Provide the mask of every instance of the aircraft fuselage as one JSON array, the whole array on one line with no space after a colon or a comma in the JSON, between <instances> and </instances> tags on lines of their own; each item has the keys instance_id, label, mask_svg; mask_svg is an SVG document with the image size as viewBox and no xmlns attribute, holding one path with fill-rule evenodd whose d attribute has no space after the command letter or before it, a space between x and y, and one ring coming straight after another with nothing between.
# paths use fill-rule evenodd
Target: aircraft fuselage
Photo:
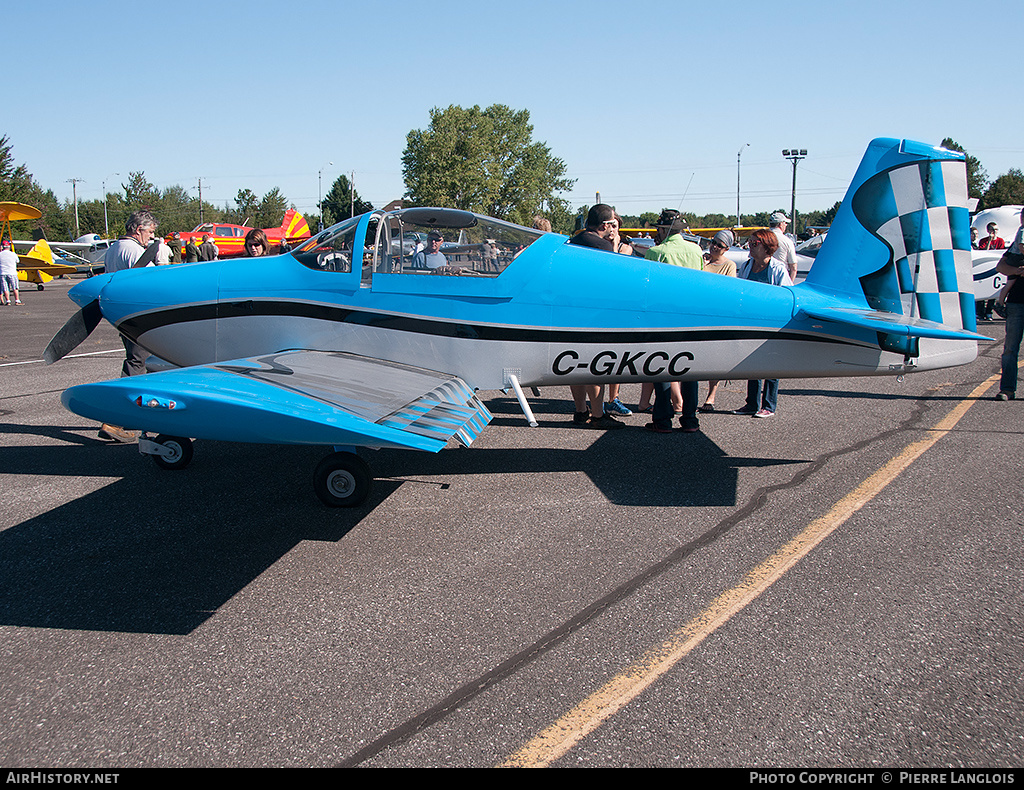
<instances>
[{"instance_id":1,"label":"aircraft fuselage","mask_svg":"<svg viewBox=\"0 0 1024 790\"><path fill-rule=\"evenodd\" d=\"M354 353L456 374L476 390L504 389L513 374L524 387L621 382L895 374L970 361L976 353L976 343L941 341L939 357L922 353L918 360L880 349L875 332L827 326L800 313L800 302L817 298L809 288L765 285L623 256L599 255L564 244L564 237L550 235L539 240L497 278L425 275L314 271L290 256L167 267L122 273L102 291L103 312L120 330L160 358L183 367L300 348ZM584 277L606 284L604 288L574 287Z\"/></svg>"}]
</instances>

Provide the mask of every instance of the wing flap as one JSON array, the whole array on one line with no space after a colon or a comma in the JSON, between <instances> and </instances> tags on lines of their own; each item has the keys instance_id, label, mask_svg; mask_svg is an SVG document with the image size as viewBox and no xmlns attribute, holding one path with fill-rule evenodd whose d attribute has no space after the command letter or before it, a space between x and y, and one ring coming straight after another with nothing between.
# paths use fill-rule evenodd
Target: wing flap
<instances>
[{"instance_id":1,"label":"wing flap","mask_svg":"<svg viewBox=\"0 0 1024 790\"><path fill-rule=\"evenodd\" d=\"M192 438L242 442L390 447L439 452L452 437L468 447L491 419L488 409L464 382L452 375L351 354L302 350L173 370L70 388L62 396L65 406L79 415L125 427Z\"/></svg>"}]
</instances>

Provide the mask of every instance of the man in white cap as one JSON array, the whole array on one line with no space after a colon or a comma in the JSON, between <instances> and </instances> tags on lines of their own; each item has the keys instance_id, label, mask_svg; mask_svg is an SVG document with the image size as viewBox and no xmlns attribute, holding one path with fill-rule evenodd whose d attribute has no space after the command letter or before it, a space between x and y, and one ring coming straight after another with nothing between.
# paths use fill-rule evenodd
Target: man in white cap
<instances>
[{"instance_id":1,"label":"man in white cap","mask_svg":"<svg viewBox=\"0 0 1024 790\"><path fill-rule=\"evenodd\" d=\"M769 224L770 228L779 240L779 247L772 256L785 264L791 280L796 281L797 273L797 257L794 243L784 234L791 220L781 211L772 213Z\"/></svg>"}]
</instances>

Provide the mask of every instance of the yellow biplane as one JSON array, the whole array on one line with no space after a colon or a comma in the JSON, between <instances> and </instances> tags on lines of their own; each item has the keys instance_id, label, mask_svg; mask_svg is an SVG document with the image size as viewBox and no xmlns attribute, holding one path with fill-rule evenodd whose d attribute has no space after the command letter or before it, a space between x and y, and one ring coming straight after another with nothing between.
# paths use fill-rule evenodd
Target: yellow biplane
<instances>
[{"instance_id":1,"label":"yellow biplane","mask_svg":"<svg viewBox=\"0 0 1024 790\"><path fill-rule=\"evenodd\" d=\"M54 277L77 273L77 269L73 266L55 263L49 244L44 240L40 240L29 252L19 255L18 280L36 284L37 290L43 290L44 284L50 282ZM41 217L41 211L31 206L14 202L0 202L0 243L6 238L10 240L13 248L13 236L11 228L11 221L33 220Z\"/></svg>"}]
</instances>

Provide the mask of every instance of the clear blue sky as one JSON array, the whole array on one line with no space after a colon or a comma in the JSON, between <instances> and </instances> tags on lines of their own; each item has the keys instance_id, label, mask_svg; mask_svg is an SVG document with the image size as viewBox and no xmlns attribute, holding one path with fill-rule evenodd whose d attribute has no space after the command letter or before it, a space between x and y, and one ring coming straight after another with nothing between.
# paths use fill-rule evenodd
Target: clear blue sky
<instances>
[{"instance_id":1,"label":"clear blue sky","mask_svg":"<svg viewBox=\"0 0 1024 790\"><path fill-rule=\"evenodd\" d=\"M300 2L41 2L6 5L0 15L3 60L8 70L0 133L9 135L16 163L24 163L38 182L62 198L72 196L70 179L79 179L78 198L97 199L140 170L160 189L177 183L194 193L201 178L204 199L223 206L243 187L261 195L276 185L301 210L314 210L319 196L340 173L353 174L360 196L378 206L402 195L401 157L409 130L427 127L431 107L503 104L530 111L535 136L565 161L576 186L566 197L574 207L595 202L596 192L626 215L670 207L701 213L736 211L737 153L741 147L741 211L789 208L792 170L781 149L803 147L809 154L798 166L797 210L825 209L841 199L867 143L874 137L907 137L935 144L949 135L980 160L991 178L1024 163L1016 33L1024 28L1021 0L991 0L977 6L951 0L757 3L641 3L520 0L516 3L307 0Z\"/></svg>"}]
</instances>

